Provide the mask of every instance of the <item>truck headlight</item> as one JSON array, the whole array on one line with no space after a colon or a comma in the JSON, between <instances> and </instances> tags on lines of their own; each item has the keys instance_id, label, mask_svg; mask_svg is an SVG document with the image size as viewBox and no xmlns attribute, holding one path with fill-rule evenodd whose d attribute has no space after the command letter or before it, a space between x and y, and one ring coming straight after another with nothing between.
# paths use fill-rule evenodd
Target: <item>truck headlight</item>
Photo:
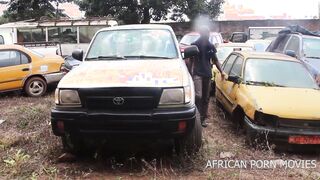
<instances>
[{"instance_id":1,"label":"truck headlight","mask_svg":"<svg viewBox=\"0 0 320 180\"><path fill-rule=\"evenodd\" d=\"M58 90L57 88L55 95L55 103L58 104L63 105L76 106L80 106L81 104L81 103L78 92L75 90Z\"/></svg>"},{"instance_id":2,"label":"truck headlight","mask_svg":"<svg viewBox=\"0 0 320 180\"><path fill-rule=\"evenodd\" d=\"M183 88L179 88L165 89L163 91L160 100L159 105L183 105L193 103L194 101L193 95L192 88L191 86L187 86Z\"/></svg>"},{"instance_id":3,"label":"truck headlight","mask_svg":"<svg viewBox=\"0 0 320 180\"><path fill-rule=\"evenodd\" d=\"M184 92L183 88L174 88L172 89L164 89L161 96L160 100L159 105L175 105L184 104Z\"/></svg>"}]
</instances>

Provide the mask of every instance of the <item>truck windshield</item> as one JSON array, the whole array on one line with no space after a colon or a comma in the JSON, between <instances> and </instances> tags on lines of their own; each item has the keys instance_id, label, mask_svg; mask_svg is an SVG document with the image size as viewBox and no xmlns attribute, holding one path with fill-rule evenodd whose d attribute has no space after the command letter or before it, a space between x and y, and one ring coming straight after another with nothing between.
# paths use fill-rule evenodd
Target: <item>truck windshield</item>
<instances>
[{"instance_id":1,"label":"truck windshield","mask_svg":"<svg viewBox=\"0 0 320 180\"><path fill-rule=\"evenodd\" d=\"M305 67L301 64L297 62L281 60L265 59L248 59L245 67L244 80L247 84L256 85L274 86L283 87L305 88L318 89L317 85L310 74Z\"/></svg>"},{"instance_id":2,"label":"truck windshield","mask_svg":"<svg viewBox=\"0 0 320 180\"><path fill-rule=\"evenodd\" d=\"M319 59L320 57L320 38L303 38L303 50L306 57L315 58Z\"/></svg>"},{"instance_id":3,"label":"truck windshield","mask_svg":"<svg viewBox=\"0 0 320 180\"><path fill-rule=\"evenodd\" d=\"M86 60L112 60L135 59L170 59L177 58L178 56L177 50L173 36L171 32L167 30L149 29L131 29L129 30L116 30L102 31L97 34L89 50L87 55Z\"/></svg>"}]
</instances>

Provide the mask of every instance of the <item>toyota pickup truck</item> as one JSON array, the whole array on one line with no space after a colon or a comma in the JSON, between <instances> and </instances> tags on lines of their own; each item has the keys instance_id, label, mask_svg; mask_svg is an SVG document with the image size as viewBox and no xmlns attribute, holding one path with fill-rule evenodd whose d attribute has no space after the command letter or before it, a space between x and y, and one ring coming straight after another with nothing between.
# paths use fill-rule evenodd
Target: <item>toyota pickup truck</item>
<instances>
[{"instance_id":1,"label":"toyota pickup truck","mask_svg":"<svg viewBox=\"0 0 320 180\"><path fill-rule=\"evenodd\" d=\"M72 153L77 154L87 149L85 141L90 138L95 139L113 140L118 138L133 139L147 139L152 141L160 139L174 139L175 149L178 154L185 153L194 153L200 149L202 138L202 130L195 102L194 88L192 79L183 60L175 35L170 26L162 25L126 25L102 29L96 33L85 56L81 50L74 51L72 55L74 59L83 61L78 67L68 73L58 84L55 95L55 106L51 112L51 122L54 135L61 136L64 148ZM184 50L184 58L190 58L199 52L196 46L190 46Z\"/></svg>"}]
</instances>

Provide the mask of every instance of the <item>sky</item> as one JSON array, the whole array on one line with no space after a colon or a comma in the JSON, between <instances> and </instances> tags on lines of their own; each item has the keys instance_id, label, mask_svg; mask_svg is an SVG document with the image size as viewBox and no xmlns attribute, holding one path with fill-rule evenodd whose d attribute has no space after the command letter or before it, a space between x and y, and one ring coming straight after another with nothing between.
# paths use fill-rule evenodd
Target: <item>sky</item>
<instances>
[{"instance_id":1,"label":"sky","mask_svg":"<svg viewBox=\"0 0 320 180\"><path fill-rule=\"evenodd\" d=\"M318 4L320 0L225 0L225 1L235 5L242 5L247 8L251 8L255 10L255 14L257 15L268 16L281 15L284 13L286 13L293 18L301 18L318 16L320 14L318 13L319 9Z\"/></svg>"}]
</instances>

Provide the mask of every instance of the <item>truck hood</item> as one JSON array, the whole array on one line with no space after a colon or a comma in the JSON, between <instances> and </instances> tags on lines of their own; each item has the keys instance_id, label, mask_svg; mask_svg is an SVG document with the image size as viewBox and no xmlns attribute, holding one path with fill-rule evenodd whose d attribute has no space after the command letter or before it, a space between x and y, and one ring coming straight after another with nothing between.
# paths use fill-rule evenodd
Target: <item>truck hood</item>
<instances>
[{"instance_id":1,"label":"truck hood","mask_svg":"<svg viewBox=\"0 0 320 180\"><path fill-rule=\"evenodd\" d=\"M58 86L60 88L83 88L106 87L180 87L184 85L185 81L186 69L183 65L181 60L149 60L127 60L105 61L90 61L84 62L78 67L69 72L60 82Z\"/></svg>"},{"instance_id":2,"label":"truck hood","mask_svg":"<svg viewBox=\"0 0 320 180\"><path fill-rule=\"evenodd\" d=\"M256 110L260 111L264 113L278 116L283 118L300 119L316 120L320 120L319 101L320 103L320 91L315 89L291 88L275 87L255 86L251 86L247 85L248 90L254 101L256 105Z\"/></svg>"},{"instance_id":3,"label":"truck hood","mask_svg":"<svg viewBox=\"0 0 320 180\"><path fill-rule=\"evenodd\" d=\"M314 68L317 72L318 74L320 71L320 59L314 58L307 58L305 59L306 63L307 63L313 67L311 68Z\"/></svg>"}]
</instances>

